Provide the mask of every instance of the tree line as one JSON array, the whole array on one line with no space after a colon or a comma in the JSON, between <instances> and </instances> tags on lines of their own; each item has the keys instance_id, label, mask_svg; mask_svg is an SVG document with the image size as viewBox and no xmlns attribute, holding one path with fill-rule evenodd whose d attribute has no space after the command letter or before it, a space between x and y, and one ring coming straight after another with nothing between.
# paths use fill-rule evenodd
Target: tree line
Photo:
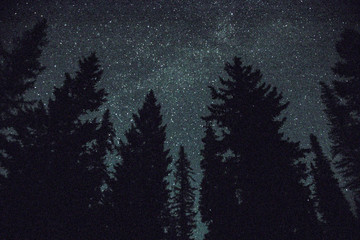
<instances>
[{"instance_id":1,"label":"tree line","mask_svg":"<svg viewBox=\"0 0 360 240\"><path fill-rule=\"evenodd\" d=\"M5 173L0 176L0 239L9 240L55 239L180 240L193 239L196 226L195 189L192 169L184 147L180 146L175 160L166 147L166 124L162 121L161 106L152 90L147 94L142 106L133 116L131 126L125 133L125 138L116 145L116 135L109 110L103 110L109 93L98 87L103 71L95 53L80 59L75 74L65 73L63 84L53 89L53 97L45 103L39 100L27 100L24 95L33 88L37 77L46 68L38 61L48 42L46 36L47 20L42 20L15 40L11 50L0 47L0 164ZM208 105L209 115L203 116L204 132L200 163L203 177L200 187L199 212L208 229L205 240L274 239L360 239L360 35L357 31L346 29L335 46L341 59L331 70L340 77L328 84L320 82L323 100L330 130L332 160L326 157L315 135L310 134L311 149L303 148L285 136L281 129L286 120L281 114L289 105L275 87L262 81L261 71L246 65L237 56L224 69L229 79L219 78L220 87L208 86L214 103ZM346 187L354 191L356 210L352 211L332 168L332 164L348 179ZM111 175L105 162L110 154L118 154L121 160ZM313 178L312 186L304 185L301 180L309 176ZM312 156L310 170L302 159L307 156ZM172 171L175 177L171 188L167 178ZM168 167L174 162L174 169Z\"/></svg>"}]
</instances>

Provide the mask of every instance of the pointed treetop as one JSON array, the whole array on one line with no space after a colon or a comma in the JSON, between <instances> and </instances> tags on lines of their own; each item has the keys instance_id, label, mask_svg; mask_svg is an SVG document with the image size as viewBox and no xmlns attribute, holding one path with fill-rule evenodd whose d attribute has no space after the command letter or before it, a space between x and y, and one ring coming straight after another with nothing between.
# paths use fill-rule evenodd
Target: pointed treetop
<instances>
[{"instance_id":1,"label":"pointed treetop","mask_svg":"<svg viewBox=\"0 0 360 240\"><path fill-rule=\"evenodd\" d=\"M179 158L185 158L186 157L185 154L184 147L182 144L179 149Z\"/></svg>"},{"instance_id":2,"label":"pointed treetop","mask_svg":"<svg viewBox=\"0 0 360 240\"><path fill-rule=\"evenodd\" d=\"M79 60L79 69L76 73L75 77L71 77L69 73L65 73L65 79L64 84L60 87L54 87L54 100L49 100L49 110L53 112L55 116L62 114L68 118L70 116L75 119L82 115L91 112L97 111L102 104L108 100L106 98L107 94L104 88L98 89L97 85L101 79L102 73L103 71L94 52L88 57L86 57Z\"/></svg>"},{"instance_id":3,"label":"pointed treetop","mask_svg":"<svg viewBox=\"0 0 360 240\"><path fill-rule=\"evenodd\" d=\"M151 88L148 94L149 97L155 98L155 95L153 90Z\"/></svg>"},{"instance_id":4,"label":"pointed treetop","mask_svg":"<svg viewBox=\"0 0 360 240\"><path fill-rule=\"evenodd\" d=\"M156 105L157 99L155 95L153 90L151 89L148 94L147 94L145 99L145 103L150 103L154 105Z\"/></svg>"},{"instance_id":5,"label":"pointed treetop","mask_svg":"<svg viewBox=\"0 0 360 240\"><path fill-rule=\"evenodd\" d=\"M100 81L99 80L102 75L103 71L104 70L100 69L99 59L97 57L95 52L92 52L88 57L84 57L84 56L78 61L80 68L80 69L77 73L77 74L80 78L81 74L82 74L89 73L87 74L92 74L96 81Z\"/></svg>"},{"instance_id":6,"label":"pointed treetop","mask_svg":"<svg viewBox=\"0 0 360 240\"><path fill-rule=\"evenodd\" d=\"M42 66L38 59L40 58L43 49L48 43L46 36L47 23L46 19L43 19L38 22L35 25L32 29L25 31L22 37L15 38L14 41L15 46L11 53L14 62L13 63L15 67L23 66L23 69L27 71L23 73L26 78L36 78L46 67Z\"/></svg>"}]
</instances>

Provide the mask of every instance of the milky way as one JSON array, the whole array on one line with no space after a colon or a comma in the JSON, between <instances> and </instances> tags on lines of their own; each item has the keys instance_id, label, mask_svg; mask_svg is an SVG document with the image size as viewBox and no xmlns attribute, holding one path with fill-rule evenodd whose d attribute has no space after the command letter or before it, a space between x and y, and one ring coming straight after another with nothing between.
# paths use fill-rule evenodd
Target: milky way
<instances>
[{"instance_id":1,"label":"milky way","mask_svg":"<svg viewBox=\"0 0 360 240\"><path fill-rule=\"evenodd\" d=\"M120 138L130 125L132 115L141 105L148 90L153 89L161 104L165 122L167 126L167 145L172 151L173 156L177 157L178 145L183 144L196 173L197 186L200 181L201 175L199 167L201 143L203 132L201 116L207 115L206 105L211 102L208 85L217 85L219 76L226 77L223 70L224 62L231 62L234 56L240 56L246 65L252 65L263 73L263 80L276 86L291 104L285 113L288 119L283 131L294 141L301 141L303 146L309 146L308 134L313 133L318 135L324 149L329 152L326 122L320 98L319 81L330 82L334 77L330 69L338 59L335 49L335 42L339 40L340 32L346 27L359 29L359 9L348 1L347 6L339 0L295 0L291 1L259 0L225 0L211 1L207 0L173 1L162 0L110 1L101 0L97 1L80 0L76 1L8 1L0 7L0 31L3 45L8 46L12 38L21 32L32 27L37 20L44 16L48 21L48 31L49 45L45 48L41 61L47 68L39 78L35 88L28 97L42 98L45 102L51 95L53 86L59 86L63 81L64 72L74 73L77 69L77 61L79 57L89 55L92 50L96 52L104 69L104 73L100 87L104 87L109 93L109 101L106 107L110 108L116 129ZM199 240L205 228L200 224L196 235Z\"/></svg>"}]
</instances>

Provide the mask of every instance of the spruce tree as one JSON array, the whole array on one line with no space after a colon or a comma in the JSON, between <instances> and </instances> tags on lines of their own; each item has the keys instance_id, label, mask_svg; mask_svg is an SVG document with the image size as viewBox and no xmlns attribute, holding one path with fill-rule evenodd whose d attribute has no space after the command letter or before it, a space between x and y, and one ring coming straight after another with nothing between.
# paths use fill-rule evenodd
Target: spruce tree
<instances>
[{"instance_id":1,"label":"spruce tree","mask_svg":"<svg viewBox=\"0 0 360 240\"><path fill-rule=\"evenodd\" d=\"M7 150L7 152L13 159L6 181L6 191L3 196L5 208L2 214L4 218L4 225L2 225L4 232L3 236L10 239L35 239L42 235L45 227L48 223L48 219L42 215L47 212L50 206L47 196L47 193L52 190L47 184L49 181L50 175L48 171L48 143L48 139L42 127L47 122L48 118L45 107L41 101L35 108L20 112L18 116L24 125L15 123L14 128L18 134L13 136L15 140Z\"/></svg>"},{"instance_id":2,"label":"spruce tree","mask_svg":"<svg viewBox=\"0 0 360 240\"><path fill-rule=\"evenodd\" d=\"M106 150L110 149L107 141L111 142L112 134L112 127L109 122L109 114L105 113L101 125L96 118L88 116L89 113L95 114L106 100L106 93L104 89L96 89L102 75L98 59L94 52L88 57L79 60L79 69L74 78L65 73L65 82L61 87L54 90L54 99L49 100L49 128L50 144L52 153L50 167L52 174L52 179L51 183L55 189L54 202L58 216L55 221L59 236L70 238L84 238L89 239L95 236L89 236L88 232L97 226L93 224L92 213L100 199L100 189L103 183L106 169L104 161Z\"/></svg>"},{"instance_id":3,"label":"spruce tree","mask_svg":"<svg viewBox=\"0 0 360 240\"><path fill-rule=\"evenodd\" d=\"M324 223L325 238L330 240L333 239L358 239L355 234L355 223L355 219L350 210L350 205L346 200L339 186L338 180L335 178L334 173L331 169L330 162L324 154L317 139L317 137L311 134L310 136L312 152L315 154L314 165L312 168L312 172L314 177L315 189L315 197L318 202L318 210L322 216Z\"/></svg>"},{"instance_id":4,"label":"spruce tree","mask_svg":"<svg viewBox=\"0 0 360 240\"><path fill-rule=\"evenodd\" d=\"M147 94L143 106L138 110L138 114L133 115L133 122L130 128L125 134L126 142L120 141L119 153L122 159L122 163L115 167L115 179L108 183L112 191L113 211L112 234L115 239L157 240L165 238L164 228L166 227L165 218L167 204L169 196L169 192L166 179L169 173L168 166L171 161L169 154L169 150L165 149L164 145L166 138L166 126L162 122L161 107L158 103L152 90Z\"/></svg>"},{"instance_id":5,"label":"spruce tree","mask_svg":"<svg viewBox=\"0 0 360 240\"><path fill-rule=\"evenodd\" d=\"M13 44L13 49L9 52L0 45L0 106L1 128L6 127L2 125L9 122L5 118L15 113L25 105L31 102L24 100L24 95L29 89L33 88L36 78L45 68L39 61L43 48L48 44L46 37L47 21L44 19L35 24L35 26L30 30L25 31L22 36L14 39Z\"/></svg>"},{"instance_id":6,"label":"spruce tree","mask_svg":"<svg viewBox=\"0 0 360 240\"><path fill-rule=\"evenodd\" d=\"M23 177L28 174L27 167L21 159L16 158L13 152L19 153L24 151L24 147L16 139L18 134L15 130L16 125L20 125L24 127L31 125L23 117L25 111L29 110L34 102L26 100L24 96L27 91L33 88L36 78L44 69L39 60L43 49L47 45L46 32L47 24L45 18L35 24L33 28L25 32L21 37L15 38L13 48L9 51L0 46L0 167L6 171L6 177L0 174L0 235L6 239L23 239L28 236L24 233L27 229L37 223L38 219L29 225L30 221L35 219L31 214L37 212L27 208L29 202L25 201L27 195L33 194L28 187L32 185Z\"/></svg>"},{"instance_id":7,"label":"spruce tree","mask_svg":"<svg viewBox=\"0 0 360 240\"><path fill-rule=\"evenodd\" d=\"M234 237L245 239L314 239L318 235L316 227L317 221L312 203L309 198L311 191L300 183L304 173L304 166L294 163L305 155L306 150L301 149L298 142L292 142L288 139L284 139L284 134L279 131L286 119L279 116L287 107L289 103L281 103L282 95L269 85L261 82L262 75L259 70L253 71L251 66L243 66L240 58L234 58L234 65L227 63L224 69L232 79L225 80L220 77L221 88L210 87L214 103L209 106L210 115L202 119L215 122L222 132L222 138L219 142L222 153L227 152L231 156L224 158L227 166L228 181L237 183L234 190L224 198L236 196L240 198L235 200L241 201L238 209L239 215L236 221L238 225L235 230L238 234Z\"/></svg>"},{"instance_id":8,"label":"spruce tree","mask_svg":"<svg viewBox=\"0 0 360 240\"><path fill-rule=\"evenodd\" d=\"M348 181L346 187L350 188L355 193L355 197L358 219L360 219L360 143L360 107L359 90L360 86L360 34L354 30L346 29L341 35L341 40L336 45L336 49L341 59L332 69L334 74L341 78L333 80L331 86L323 82L320 82L322 93L322 100L325 106L325 112L327 115L330 127L330 131L329 136L332 142L331 150L333 158L337 157L340 159L336 165L337 169L340 170L343 175Z\"/></svg>"},{"instance_id":9,"label":"spruce tree","mask_svg":"<svg viewBox=\"0 0 360 240\"><path fill-rule=\"evenodd\" d=\"M201 183L199 204L199 208L202 218L202 220L207 226L208 231L205 236L205 239L212 240L238 239L238 228L239 226L237 222L239 204L235 189L234 179L231 179L229 172L229 168L223 160L220 147L220 141L218 140L214 130L208 121L205 128L205 135L202 140L204 147L201 151L202 159L200 165L203 172L203 178Z\"/></svg>"},{"instance_id":10,"label":"spruce tree","mask_svg":"<svg viewBox=\"0 0 360 240\"><path fill-rule=\"evenodd\" d=\"M109 120L109 112L105 112L101 124L95 116L98 109L106 101L104 88L98 90L96 86L101 77L102 72L95 53L79 61L80 69L73 78L67 73L64 84L54 90L55 99L50 99L47 109L40 103L37 107L24 112L22 119L30 124L23 126L17 123L15 129L18 134L16 138L23 151L17 151L15 147L10 153L17 161L15 170L17 174L15 179L11 180L10 184L21 187L16 189L17 197L17 202L11 204L12 208L7 208L6 214L12 222L10 239L98 239L102 230L98 221L99 211L98 207L101 201L101 188L106 176L106 167L104 163L107 152L111 150L113 134L112 126ZM26 216L23 218L15 217L17 221L13 222L15 216ZM91 117L86 114L93 113Z\"/></svg>"},{"instance_id":11,"label":"spruce tree","mask_svg":"<svg viewBox=\"0 0 360 240\"><path fill-rule=\"evenodd\" d=\"M87 239L102 239L106 237L108 226L108 219L107 212L109 209L107 203L106 196L106 192L104 192L104 185L109 181L109 177L108 172L106 166L106 162L109 157L115 152L115 130L111 121L110 116L110 111L106 110L102 118L101 123L98 129L98 138L92 150L92 154L94 159L98 159L98 161L94 161L93 169L89 169L94 181L94 191L93 196L90 204L92 211L90 212L88 230L86 231L87 235Z\"/></svg>"},{"instance_id":12,"label":"spruce tree","mask_svg":"<svg viewBox=\"0 0 360 240\"><path fill-rule=\"evenodd\" d=\"M21 37L15 38L13 42L13 49L9 52L0 45L0 167L3 167L10 175L13 159L10 155L6 153L6 147L14 147L10 141L14 123L19 121L17 114L22 111L27 107L31 106L35 102L25 100L24 96L27 91L33 88L37 77L45 68L39 61L43 48L47 45L46 32L47 24L45 18L35 24L35 26L30 30L24 32ZM24 121L22 124L26 124Z\"/></svg>"},{"instance_id":13,"label":"spruce tree","mask_svg":"<svg viewBox=\"0 0 360 240\"><path fill-rule=\"evenodd\" d=\"M173 212L176 221L176 238L173 240L193 240L193 232L196 226L195 219L196 213L194 209L195 193L194 194L195 188L191 186L191 182L195 180L192 177L193 171L188 160L184 150L184 146L180 146L179 157L175 163L175 184Z\"/></svg>"}]
</instances>

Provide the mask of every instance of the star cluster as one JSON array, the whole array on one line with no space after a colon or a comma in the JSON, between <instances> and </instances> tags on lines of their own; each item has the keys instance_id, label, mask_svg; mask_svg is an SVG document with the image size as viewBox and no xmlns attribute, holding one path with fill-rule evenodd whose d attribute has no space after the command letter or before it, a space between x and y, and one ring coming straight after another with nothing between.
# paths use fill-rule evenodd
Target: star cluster
<instances>
[{"instance_id":1,"label":"star cluster","mask_svg":"<svg viewBox=\"0 0 360 240\"><path fill-rule=\"evenodd\" d=\"M201 178L201 172L199 167L201 143L203 132L201 116L207 115L206 105L212 101L207 86L217 84L219 75L225 77L223 70L224 63L236 56L241 57L247 65L251 64L260 69L263 74L263 80L274 85L283 93L285 100L290 101L290 105L285 114L288 120L284 128L285 134L295 141L301 141L304 147L308 145L308 134L313 133L318 135L325 150L329 151L326 122L320 99L319 81L330 82L334 77L330 69L337 60L335 43L344 27L359 28L359 9L349 1L345 4L339 0L323 1L307 0L284 1L268 0L212 0L176 0L172 1L160 0L149 1L141 0L107 1L103 0L53 1L46 0L22 1L8 1L0 9L0 32L4 46L10 45L12 37L31 27L37 19L45 17L49 23L48 35L49 43L42 57L42 62L47 68L37 81L36 88L29 95L46 101L51 95L53 87L62 84L64 72L75 73L79 57L86 56L95 50L105 71L101 85L109 92L109 101L107 106L111 111L114 123L119 136L129 127L132 115L141 105L148 90L153 89L161 104L167 131L168 146L176 158L179 145L184 145L187 153L192 162L198 186ZM200 227L196 238L201 238L203 227Z\"/></svg>"}]
</instances>

